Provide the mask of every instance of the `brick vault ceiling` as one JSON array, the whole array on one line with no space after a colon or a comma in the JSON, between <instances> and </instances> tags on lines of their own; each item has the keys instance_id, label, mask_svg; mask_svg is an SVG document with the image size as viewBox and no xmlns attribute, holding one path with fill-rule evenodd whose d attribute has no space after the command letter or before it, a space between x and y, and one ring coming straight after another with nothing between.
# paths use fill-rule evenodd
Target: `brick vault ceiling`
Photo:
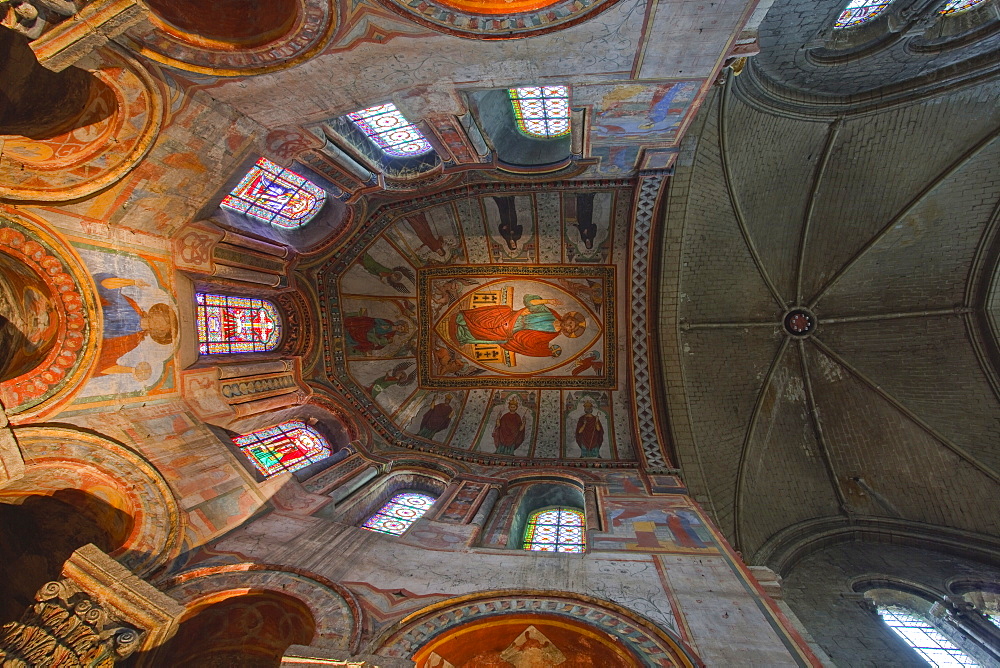
<instances>
[{"instance_id":1,"label":"brick vault ceiling","mask_svg":"<svg viewBox=\"0 0 1000 668\"><path fill-rule=\"evenodd\" d=\"M715 89L686 137L668 198L661 307L664 371L671 425L686 482L713 511L723 529L750 558L784 530L821 518L887 517L997 534L1000 511L1000 402L992 358L996 349L985 316L1000 206L1000 106L1000 83L994 81L907 105L837 119L782 116L748 104L737 86ZM801 337L788 333L782 321L793 306L811 311L815 328Z\"/></svg>"}]
</instances>

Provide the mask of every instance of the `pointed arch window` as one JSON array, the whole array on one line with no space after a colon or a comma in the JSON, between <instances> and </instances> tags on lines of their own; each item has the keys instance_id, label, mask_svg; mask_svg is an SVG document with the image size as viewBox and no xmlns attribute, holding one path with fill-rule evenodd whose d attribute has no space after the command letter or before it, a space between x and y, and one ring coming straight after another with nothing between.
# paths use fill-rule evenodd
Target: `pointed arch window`
<instances>
[{"instance_id":1,"label":"pointed arch window","mask_svg":"<svg viewBox=\"0 0 1000 668\"><path fill-rule=\"evenodd\" d=\"M416 126L409 122L395 106L390 102L346 115L359 129L387 155L395 157L408 157L420 155L431 151L432 147Z\"/></svg>"},{"instance_id":2,"label":"pointed arch window","mask_svg":"<svg viewBox=\"0 0 1000 668\"><path fill-rule=\"evenodd\" d=\"M261 474L266 477L285 471L293 472L329 457L333 452L326 439L314 428L301 421L289 421L277 425L234 437L233 442Z\"/></svg>"},{"instance_id":3,"label":"pointed arch window","mask_svg":"<svg viewBox=\"0 0 1000 668\"><path fill-rule=\"evenodd\" d=\"M887 626L932 666L964 666L973 667L980 665L966 654L936 628L921 616L902 606L894 605L888 606L880 605L877 609L880 616Z\"/></svg>"},{"instance_id":4,"label":"pointed arch window","mask_svg":"<svg viewBox=\"0 0 1000 668\"><path fill-rule=\"evenodd\" d=\"M197 327L200 354L216 354L262 352L275 350L281 338L281 322L276 305L264 299L205 293L196 293Z\"/></svg>"},{"instance_id":5,"label":"pointed arch window","mask_svg":"<svg viewBox=\"0 0 1000 668\"><path fill-rule=\"evenodd\" d=\"M397 493L378 511L363 524L362 528L372 531L392 535L401 535L407 530L431 508L437 499L433 496L420 492L411 490Z\"/></svg>"},{"instance_id":6,"label":"pointed arch window","mask_svg":"<svg viewBox=\"0 0 1000 668\"><path fill-rule=\"evenodd\" d=\"M840 29L854 27L869 22L883 13L888 7L893 0L851 0L845 7L834 25L834 29Z\"/></svg>"},{"instance_id":7,"label":"pointed arch window","mask_svg":"<svg viewBox=\"0 0 1000 668\"><path fill-rule=\"evenodd\" d=\"M567 86L543 86L508 89L519 131L530 137L541 138L556 138L569 134L570 130L569 90Z\"/></svg>"},{"instance_id":8,"label":"pointed arch window","mask_svg":"<svg viewBox=\"0 0 1000 668\"><path fill-rule=\"evenodd\" d=\"M326 201L326 191L295 172L281 167L262 156L235 188L221 202L222 207L248 216L257 220L287 229L293 229L304 225L314 218Z\"/></svg>"},{"instance_id":9,"label":"pointed arch window","mask_svg":"<svg viewBox=\"0 0 1000 668\"><path fill-rule=\"evenodd\" d=\"M585 550L584 527L584 513L578 509L562 506L545 508L535 511L529 516L525 529L523 549L534 551L551 551L575 553L581 553Z\"/></svg>"},{"instance_id":10,"label":"pointed arch window","mask_svg":"<svg viewBox=\"0 0 1000 668\"><path fill-rule=\"evenodd\" d=\"M987 0L949 0L940 12L943 15L948 15L961 13L969 10L985 2Z\"/></svg>"}]
</instances>

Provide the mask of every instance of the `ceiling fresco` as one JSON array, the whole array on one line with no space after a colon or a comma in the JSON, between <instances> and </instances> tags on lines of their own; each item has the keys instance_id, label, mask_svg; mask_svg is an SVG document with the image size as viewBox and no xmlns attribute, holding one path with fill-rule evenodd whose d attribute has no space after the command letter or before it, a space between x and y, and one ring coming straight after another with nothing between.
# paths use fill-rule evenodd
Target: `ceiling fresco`
<instances>
[{"instance_id":1,"label":"ceiling fresco","mask_svg":"<svg viewBox=\"0 0 1000 668\"><path fill-rule=\"evenodd\" d=\"M447 453L492 458L568 459L595 465L636 461L631 434L631 396L623 376L629 347L622 340L619 323L628 317L628 220L633 190L616 181L595 185L570 184L537 192L492 186L477 194L457 193L392 206L373 214L352 245L337 251L317 267L327 350L325 381L354 397L384 437Z\"/></svg>"}]
</instances>

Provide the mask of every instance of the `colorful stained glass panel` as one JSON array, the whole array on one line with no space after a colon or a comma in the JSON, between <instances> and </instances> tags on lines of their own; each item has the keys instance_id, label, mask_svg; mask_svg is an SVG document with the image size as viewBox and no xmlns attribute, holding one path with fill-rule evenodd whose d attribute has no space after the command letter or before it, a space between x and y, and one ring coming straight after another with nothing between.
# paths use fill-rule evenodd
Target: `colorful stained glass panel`
<instances>
[{"instance_id":1,"label":"colorful stained glass panel","mask_svg":"<svg viewBox=\"0 0 1000 668\"><path fill-rule=\"evenodd\" d=\"M536 511L530 515L526 526L523 546L525 550L538 551L551 551L581 553L585 550L584 515L580 510L564 507L555 507Z\"/></svg>"},{"instance_id":2,"label":"colorful stained glass panel","mask_svg":"<svg viewBox=\"0 0 1000 668\"><path fill-rule=\"evenodd\" d=\"M432 148L420 131L403 116L392 102L348 114L348 118L378 146L385 154L396 157L409 157L428 153Z\"/></svg>"},{"instance_id":3,"label":"colorful stained glass panel","mask_svg":"<svg viewBox=\"0 0 1000 668\"><path fill-rule=\"evenodd\" d=\"M418 519L424 515L433 505L436 499L426 494L412 491L408 491L397 494L376 513L363 524L362 528L372 531L394 535L401 535Z\"/></svg>"},{"instance_id":4,"label":"colorful stained glass panel","mask_svg":"<svg viewBox=\"0 0 1000 668\"><path fill-rule=\"evenodd\" d=\"M521 132L528 136L540 138L554 138L566 135L570 130L570 121L569 92L567 86L543 86L509 89L509 94L518 126Z\"/></svg>"},{"instance_id":5,"label":"colorful stained glass panel","mask_svg":"<svg viewBox=\"0 0 1000 668\"><path fill-rule=\"evenodd\" d=\"M299 227L310 221L319 211L325 202L326 192L297 173L283 168L264 158L260 158L238 185L221 201L221 206L282 228L291 229Z\"/></svg>"},{"instance_id":6,"label":"colorful stained glass panel","mask_svg":"<svg viewBox=\"0 0 1000 668\"><path fill-rule=\"evenodd\" d=\"M961 650L951 641L926 620L899 606L879 606L878 611L885 624L932 666L947 667L957 666L975 667L980 665Z\"/></svg>"},{"instance_id":7,"label":"colorful stained glass panel","mask_svg":"<svg viewBox=\"0 0 1000 668\"><path fill-rule=\"evenodd\" d=\"M261 474L267 477L283 471L292 472L331 456L332 449L326 440L317 430L301 421L290 421L234 437L233 441Z\"/></svg>"},{"instance_id":8,"label":"colorful stained glass panel","mask_svg":"<svg viewBox=\"0 0 1000 668\"><path fill-rule=\"evenodd\" d=\"M967 11L985 2L987 0L950 0L939 13L943 15L955 14Z\"/></svg>"},{"instance_id":9,"label":"colorful stained glass panel","mask_svg":"<svg viewBox=\"0 0 1000 668\"><path fill-rule=\"evenodd\" d=\"M893 0L851 0L842 12L834 26L835 29L839 29L857 26L867 22L882 14Z\"/></svg>"},{"instance_id":10,"label":"colorful stained glass panel","mask_svg":"<svg viewBox=\"0 0 1000 668\"><path fill-rule=\"evenodd\" d=\"M276 307L271 302L262 299L205 293L196 293L197 327L200 354L221 354L271 351L278 345L281 337L281 323Z\"/></svg>"}]
</instances>

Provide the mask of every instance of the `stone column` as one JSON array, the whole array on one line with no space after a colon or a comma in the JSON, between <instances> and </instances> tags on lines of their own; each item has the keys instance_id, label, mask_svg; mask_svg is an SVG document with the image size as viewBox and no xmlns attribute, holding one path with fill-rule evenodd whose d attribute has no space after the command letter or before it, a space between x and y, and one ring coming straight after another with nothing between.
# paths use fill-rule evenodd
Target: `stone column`
<instances>
[{"instance_id":1,"label":"stone column","mask_svg":"<svg viewBox=\"0 0 1000 668\"><path fill-rule=\"evenodd\" d=\"M596 490L593 486L589 485L585 487L584 497L585 495L585 503L586 525L588 531L600 531L600 515L597 500Z\"/></svg>"},{"instance_id":2,"label":"stone column","mask_svg":"<svg viewBox=\"0 0 1000 668\"><path fill-rule=\"evenodd\" d=\"M499 487L491 486L488 491L478 510L470 523L481 527L485 524L499 497L500 493Z\"/></svg>"},{"instance_id":3,"label":"stone column","mask_svg":"<svg viewBox=\"0 0 1000 668\"><path fill-rule=\"evenodd\" d=\"M61 579L47 583L36 594L34 603L17 622L8 623L0 629L0 662L6 668L110 666L139 650L146 651L159 646L171 635L184 610L179 603L137 576L90 543L74 552L64 565Z\"/></svg>"}]
</instances>

